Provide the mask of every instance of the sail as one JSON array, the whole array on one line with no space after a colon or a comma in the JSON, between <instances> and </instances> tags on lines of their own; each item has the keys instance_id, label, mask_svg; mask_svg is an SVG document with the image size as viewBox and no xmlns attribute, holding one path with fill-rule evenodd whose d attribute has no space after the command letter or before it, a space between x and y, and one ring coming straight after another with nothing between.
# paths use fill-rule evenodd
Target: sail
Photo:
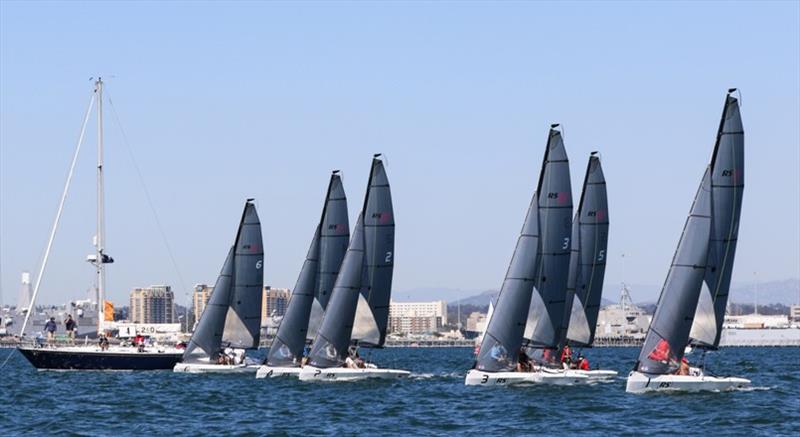
<instances>
[{"instance_id":1,"label":"sail","mask_svg":"<svg viewBox=\"0 0 800 437\"><path fill-rule=\"evenodd\" d=\"M373 160L364 206L356 224L320 328L311 348L310 363L318 367L333 367L341 365L347 356L351 340L360 345L381 347L385 341L394 257L394 221L390 190L383 164L377 154Z\"/></svg>"},{"instance_id":2,"label":"sail","mask_svg":"<svg viewBox=\"0 0 800 437\"><path fill-rule=\"evenodd\" d=\"M216 357L221 348L223 329L232 291L234 260L234 248L231 247L216 282L208 301L183 356L183 362L189 362Z\"/></svg>"},{"instance_id":3,"label":"sail","mask_svg":"<svg viewBox=\"0 0 800 437\"><path fill-rule=\"evenodd\" d=\"M314 335L321 321L323 307L320 301L320 296L325 296L326 305L333 286L329 279L337 274L346 250L349 236L349 226L346 199L340 176L334 171L330 180L320 223L316 229L309 249L286 311L267 356L267 363L272 366L299 366L306 340ZM318 316L314 314L314 308L318 308ZM317 316L320 320L314 321Z\"/></svg>"},{"instance_id":4,"label":"sail","mask_svg":"<svg viewBox=\"0 0 800 437\"><path fill-rule=\"evenodd\" d=\"M651 374L662 374L673 373L678 367L688 341L694 313L698 303L705 273L711 230L711 170L710 165L706 170L687 219L665 282L651 323L638 359L636 370Z\"/></svg>"},{"instance_id":5,"label":"sail","mask_svg":"<svg viewBox=\"0 0 800 437\"><path fill-rule=\"evenodd\" d=\"M727 96L720 123L711 162L712 212L710 245L704 281L707 286L712 305L702 308L698 306L698 316L713 319L714 329L693 328L691 336L695 345L703 347L717 348L719 343L727 304L737 240L744 186L744 136L738 100L730 94L736 90L730 90Z\"/></svg>"},{"instance_id":6,"label":"sail","mask_svg":"<svg viewBox=\"0 0 800 437\"><path fill-rule=\"evenodd\" d=\"M609 226L609 219L606 184L599 156L593 153L589 160L577 213L573 222L572 235L572 248L567 293L567 304L566 311L562 324L562 336L574 344L585 347L593 343L598 317L604 279ZM565 344L563 339L559 343L560 347Z\"/></svg>"},{"instance_id":7,"label":"sail","mask_svg":"<svg viewBox=\"0 0 800 437\"><path fill-rule=\"evenodd\" d=\"M365 236L365 281L362 287L352 338L361 346L372 347L380 347L384 345L388 324L390 299L393 273L395 224L390 186L383 163L380 159L373 159L368 190L363 209L363 221Z\"/></svg>"},{"instance_id":8,"label":"sail","mask_svg":"<svg viewBox=\"0 0 800 437\"><path fill-rule=\"evenodd\" d=\"M543 303L547 317L540 317L534 321L533 332L528 338L530 347L557 348L559 336L565 311L571 249L572 221L573 210L569 164L561 133L552 128L550 132L543 170L540 175L538 203L539 221L542 236L539 246L539 265L536 278L535 287Z\"/></svg>"},{"instance_id":9,"label":"sail","mask_svg":"<svg viewBox=\"0 0 800 437\"><path fill-rule=\"evenodd\" d=\"M263 296L263 246L260 222L254 204L247 201L234 247L234 269L232 293L226 318L222 342L234 348L258 349L260 336L262 296Z\"/></svg>"}]
</instances>

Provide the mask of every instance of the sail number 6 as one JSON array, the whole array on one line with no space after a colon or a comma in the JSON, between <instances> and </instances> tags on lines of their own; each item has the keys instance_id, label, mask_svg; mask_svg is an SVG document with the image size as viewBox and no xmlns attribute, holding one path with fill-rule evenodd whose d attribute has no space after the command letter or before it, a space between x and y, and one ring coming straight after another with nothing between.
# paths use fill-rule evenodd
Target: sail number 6
<instances>
[{"instance_id":1,"label":"sail number 6","mask_svg":"<svg viewBox=\"0 0 800 437\"><path fill-rule=\"evenodd\" d=\"M256 269L261 269L263 265L263 260L258 260L256 264Z\"/></svg>"}]
</instances>

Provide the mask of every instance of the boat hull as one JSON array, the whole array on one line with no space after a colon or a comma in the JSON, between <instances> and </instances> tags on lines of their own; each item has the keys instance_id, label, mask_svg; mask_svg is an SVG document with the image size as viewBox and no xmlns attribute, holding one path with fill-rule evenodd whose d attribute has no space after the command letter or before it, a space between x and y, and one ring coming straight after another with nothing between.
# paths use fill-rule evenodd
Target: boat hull
<instances>
[{"instance_id":1,"label":"boat hull","mask_svg":"<svg viewBox=\"0 0 800 437\"><path fill-rule=\"evenodd\" d=\"M471 369L467 374L465 381L465 385L507 385L530 384L565 385L570 385L585 384L597 380L588 376L587 371L569 370L541 370L530 372L486 372L475 369Z\"/></svg>"},{"instance_id":2,"label":"boat hull","mask_svg":"<svg viewBox=\"0 0 800 437\"><path fill-rule=\"evenodd\" d=\"M276 367L263 365L258 368L256 375L256 379L269 378L288 376L298 376L303 368L299 367Z\"/></svg>"},{"instance_id":3,"label":"boat hull","mask_svg":"<svg viewBox=\"0 0 800 437\"><path fill-rule=\"evenodd\" d=\"M708 391L726 391L740 389L749 387L751 383L749 379L734 377L719 377L709 376L701 374L697 375L650 375L634 371L629 374L626 385L626 391L630 393L660 392L681 391L691 392Z\"/></svg>"},{"instance_id":4,"label":"boat hull","mask_svg":"<svg viewBox=\"0 0 800 437\"><path fill-rule=\"evenodd\" d=\"M218 364L194 363L177 363L173 368L173 372L178 373L205 374L248 374L255 373L259 366L243 364L228 365Z\"/></svg>"},{"instance_id":5,"label":"boat hull","mask_svg":"<svg viewBox=\"0 0 800 437\"><path fill-rule=\"evenodd\" d=\"M96 348L88 348L82 349L77 347L69 348L35 348L19 347L19 352L36 368L42 370L170 370L182 359L182 351L168 352L162 352L150 351L146 352L126 351L102 351Z\"/></svg>"},{"instance_id":6,"label":"boat hull","mask_svg":"<svg viewBox=\"0 0 800 437\"><path fill-rule=\"evenodd\" d=\"M343 381L356 381L370 379L385 379L389 380L405 378L410 375L410 371L390 369L382 369L375 367L361 368L357 369L345 368L318 368L311 366L304 366L298 374L300 381L324 381L328 382Z\"/></svg>"}]
</instances>

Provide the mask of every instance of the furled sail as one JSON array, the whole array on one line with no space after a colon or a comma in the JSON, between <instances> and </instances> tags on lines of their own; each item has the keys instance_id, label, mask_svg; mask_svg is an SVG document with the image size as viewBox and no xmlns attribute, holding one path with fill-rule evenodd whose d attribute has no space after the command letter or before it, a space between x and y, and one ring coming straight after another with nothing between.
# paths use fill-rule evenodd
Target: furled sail
<instances>
[{"instance_id":1,"label":"furled sail","mask_svg":"<svg viewBox=\"0 0 800 437\"><path fill-rule=\"evenodd\" d=\"M706 269L711 228L711 169L709 165L704 175L685 225L651 323L638 359L636 370L651 374L660 374L673 373L678 367L688 341L694 313L697 306Z\"/></svg>"},{"instance_id":2,"label":"furled sail","mask_svg":"<svg viewBox=\"0 0 800 437\"><path fill-rule=\"evenodd\" d=\"M696 346L712 348L718 347L728 298L739 227L744 185L744 136L738 100L730 94L736 90L731 88L727 96L720 123L711 162L712 217L711 224L711 235L705 279L707 294L698 307L695 319L695 325L691 330L692 343Z\"/></svg>"},{"instance_id":3,"label":"furled sail","mask_svg":"<svg viewBox=\"0 0 800 437\"><path fill-rule=\"evenodd\" d=\"M596 153L592 153L588 164L579 205L573 222L572 233L572 249L567 290L567 305L563 322L561 346L565 344L563 336L571 343L584 347L589 346L593 343L600 305L605 271L609 224L609 215L605 180L600 160Z\"/></svg>"},{"instance_id":4,"label":"furled sail","mask_svg":"<svg viewBox=\"0 0 800 437\"><path fill-rule=\"evenodd\" d=\"M310 356L310 364L319 367L335 367L341 365L347 356L351 341L364 346L382 346L385 340L394 256L394 222L390 188L382 161L377 154L373 160L364 207L358 218L326 311L319 331L312 345Z\"/></svg>"},{"instance_id":5,"label":"furled sail","mask_svg":"<svg viewBox=\"0 0 800 437\"><path fill-rule=\"evenodd\" d=\"M322 312L328 301L335 277L338 272L347 247L349 236L349 227L346 198L339 173L335 171L331 176L320 222L315 231L313 239L287 308L267 357L268 364L272 366L299 366L307 338L312 338L321 322ZM319 308L318 315L314 314L314 308Z\"/></svg>"},{"instance_id":6,"label":"furled sail","mask_svg":"<svg viewBox=\"0 0 800 437\"><path fill-rule=\"evenodd\" d=\"M263 279L263 247L260 222L254 205L249 198L245 206L234 244L227 257L206 308L203 313L184 354L184 361L215 358L223 347L246 348L257 348L260 336L260 322Z\"/></svg>"},{"instance_id":7,"label":"furled sail","mask_svg":"<svg viewBox=\"0 0 800 437\"><path fill-rule=\"evenodd\" d=\"M535 283L535 287L544 306L546 317L540 316L534 319L529 316L529 321L533 323L532 335L526 338L530 347L554 348L558 347L559 335L565 313L571 246L572 219L573 209L569 164L561 133L553 127L550 131L543 169L540 175L538 203L539 223L542 237L539 246L539 264Z\"/></svg>"}]
</instances>

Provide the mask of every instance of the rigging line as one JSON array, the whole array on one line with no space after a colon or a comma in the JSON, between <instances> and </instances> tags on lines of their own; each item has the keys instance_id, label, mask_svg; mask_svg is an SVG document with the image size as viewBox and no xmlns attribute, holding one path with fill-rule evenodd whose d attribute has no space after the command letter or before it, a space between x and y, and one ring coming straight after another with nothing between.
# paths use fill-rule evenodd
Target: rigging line
<instances>
[{"instance_id":1,"label":"rigging line","mask_svg":"<svg viewBox=\"0 0 800 437\"><path fill-rule=\"evenodd\" d=\"M74 172L80 150L85 134L86 128L95 100L95 91L93 91L83 121L75 151L71 162L55 219L50 234L40 269L36 279L36 283L34 289L23 323L19 336L23 336L33 309L36 298L40 289L44 271L47 264L54 239L62 214L66 199Z\"/></svg>"},{"instance_id":2,"label":"rigging line","mask_svg":"<svg viewBox=\"0 0 800 437\"><path fill-rule=\"evenodd\" d=\"M145 182L141 171L135 158L126 133L123 127L111 97L107 90L108 100L116 123L120 130L127 151L135 170L143 190L150 209L152 213L157 227L174 268L178 276L180 283L185 295L188 289L178 266L172 250L165 233L155 208L149 191Z\"/></svg>"}]
</instances>

